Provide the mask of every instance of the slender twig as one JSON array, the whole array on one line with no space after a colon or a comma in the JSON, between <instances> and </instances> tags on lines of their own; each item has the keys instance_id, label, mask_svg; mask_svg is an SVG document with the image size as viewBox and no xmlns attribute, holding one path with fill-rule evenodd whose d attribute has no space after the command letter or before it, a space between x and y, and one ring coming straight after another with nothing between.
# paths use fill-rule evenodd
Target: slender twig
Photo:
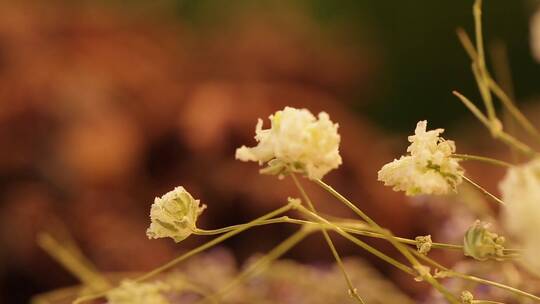
<instances>
[{"instance_id":1,"label":"slender twig","mask_svg":"<svg viewBox=\"0 0 540 304\"><path fill-rule=\"evenodd\" d=\"M458 158L464 160L472 160L479 161L507 168L515 166L507 162L492 158L488 157L474 155L464 154L452 154L451 157Z\"/></svg>"},{"instance_id":2,"label":"slender twig","mask_svg":"<svg viewBox=\"0 0 540 304\"><path fill-rule=\"evenodd\" d=\"M276 246L270 251L254 263L249 266L224 287L215 294L207 297L199 302L204 303L209 300L216 300L222 298L239 284L251 277L263 271L273 262L287 252L306 237L311 231L310 229L301 228L301 229L293 234Z\"/></svg>"},{"instance_id":3,"label":"slender twig","mask_svg":"<svg viewBox=\"0 0 540 304\"><path fill-rule=\"evenodd\" d=\"M521 296L540 302L540 297L513 287L500 283L484 279L478 277L460 273L449 270L448 276L460 278L468 281L475 282L496 287L510 292L515 294Z\"/></svg>"},{"instance_id":4,"label":"slender twig","mask_svg":"<svg viewBox=\"0 0 540 304\"><path fill-rule=\"evenodd\" d=\"M215 229L211 229L209 230L197 228L193 229L193 233L199 235L213 235L225 233L234 230L250 225L250 227L260 226L279 223L290 223L292 219L287 216L279 217L258 222L259 223L253 224L248 223L229 226L223 228Z\"/></svg>"},{"instance_id":5,"label":"slender twig","mask_svg":"<svg viewBox=\"0 0 540 304\"><path fill-rule=\"evenodd\" d=\"M540 139L540 133L521 111L517 108L516 104L495 80L490 75L486 68L484 75L487 87L494 93L508 111L524 129L531 135L537 139ZM457 28L457 35L463 47L473 62L477 62L479 56L468 35L462 28Z\"/></svg>"},{"instance_id":6,"label":"slender twig","mask_svg":"<svg viewBox=\"0 0 540 304\"><path fill-rule=\"evenodd\" d=\"M488 129L492 127L491 126L490 122L486 116L466 97L457 91L455 90L451 92L454 95L470 110L477 119L485 125Z\"/></svg>"},{"instance_id":7,"label":"slender twig","mask_svg":"<svg viewBox=\"0 0 540 304\"><path fill-rule=\"evenodd\" d=\"M413 276L417 275L415 271L410 267L404 264L385 254L373 247L349 234L340 227L328 221L322 217L315 213L314 213L301 205L296 209L308 216L318 221L318 222L326 224L332 227L336 232L357 245L363 249L371 253L381 259L401 270Z\"/></svg>"},{"instance_id":8,"label":"slender twig","mask_svg":"<svg viewBox=\"0 0 540 304\"><path fill-rule=\"evenodd\" d=\"M476 0L473 6L473 12L475 24L476 47L477 51L477 60L474 61L478 69L478 76L477 80L480 92L484 101L486 107L489 120L492 124L492 129L496 119L497 121L495 110L493 103L491 94L487 85L487 81L485 57L482 28L482 0Z\"/></svg>"},{"instance_id":9,"label":"slender twig","mask_svg":"<svg viewBox=\"0 0 540 304\"><path fill-rule=\"evenodd\" d=\"M215 238L204 244L195 248L184 254L153 270L133 280L136 282L140 282L148 279L162 272L171 268L181 262L222 242L254 226L259 222L272 218L288 211L295 205L289 202L288 204L266 214L250 222L251 225L246 225ZM78 304L82 303L103 297L113 289L109 289L96 294L80 297L73 302L73 304Z\"/></svg>"},{"instance_id":10,"label":"slender twig","mask_svg":"<svg viewBox=\"0 0 540 304\"><path fill-rule=\"evenodd\" d=\"M500 199L473 181L464 175L461 175L462 178L475 187L486 195L488 196L501 205L505 206L505 203Z\"/></svg>"},{"instance_id":11,"label":"slender twig","mask_svg":"<svg viewBox=\"0 0 540 304\"><path fill-rule=\"evenodd\" d=\"M49 234L47 233L39 233L37 242L39 246L49 254L53 258L75 276L85 285L95 292L109 288L110 284L104 277L100 275L98 271L76 250L68 246L64 246Z\"/></svg>"},{"instance_id":12,"label":"slender twig","mask_svg":"<svg viewBox=\"0 0 540 304\"><path fill-rule=\"evenodd\" d=\"M530 156L536 156L539 154L531 148L529 146L510 135L501 130L494 136L506 144L515 148L524 154ZM460 93L456 91L451 92L461 101L463 102L466 107L470 110L477 119L481 122L490 130L492 130L492 125L488 119L470 100Z\"/></svg>"},{"instance_id":13,"label":"slender twig","mask_svg":"<svg viewBox=\"0 0 540 304\"><path fill-rule=\"evenodd\" d=\"M507 94L493 79L489 78L488 81L488 86L499 99L509 112L523 128L526 131L537 140L540 140L540 134L534 126L527 118L517 107L516 105Z\"/></svg>"},{"instance_id":14,"label":"slender twig","mask_svg":"<svg viewBox=\"0 0 540 304\"><path fill-rule=\"evenodd\" d=\"M386 240L390 242L411 264L417 270L422 268L423 266L408 250L408 248L395 239L392 233L388 230L384 229L380 226L354 204L330 186L319 179L315 180L316 183L352 210L369 224L378 230L381 234L386 236ZM436 289L451 303L460 303L453 294L452 294L434 278L429 274L420 273L421 276L425 281L429 283Z\"/></svg>"},{"instance_id":15,"label":"slender twig","mask_svg":"<svg viewBox=\"0 0 540 304\"><path fill-rule=\"evenodd\" d=\"M465 30L460 27L456 29L456 33L461 44L471 60L476 60L477 54L476 50L469 36Z\"/></svg>"},{"instance_id":16,"label":"slender twig","mask_svg":"<svg viewBox=\"0 0 540 304\"><path fill-rule=\"evenodd\" d=\"M326 242L332 253L345 279L349 289L349 292L356 301L362 304L364 303L363 299L357 294L357 290L353 285L352 281L347 273L340 256L334 245L332 240L329 235L326 229L323 227L321 230ZM296 186L300 192L303 198L306 202L311 210L316 214L316 209L310 198L305 190L294 173L291 171L291 176Z\"/></svg>"},{"instance_id":17,"label":"slender twig","mask_svg":"<svg viewBox=\"0 0 540 304\"><path fill-rule=\"evenodd\" d=\"M426 262L440 270L444 271L445 277L453 277L460 278L465 280L479 283L485 285L493 286L510 292L514 294L532 299L536 301L536 302L540 302L540 297L537 296L507 285L484 279L475 276L459 273L452 270L446 267L425 255L421 255L415 251L413 253Z\"/></svg>"}]
</instances>

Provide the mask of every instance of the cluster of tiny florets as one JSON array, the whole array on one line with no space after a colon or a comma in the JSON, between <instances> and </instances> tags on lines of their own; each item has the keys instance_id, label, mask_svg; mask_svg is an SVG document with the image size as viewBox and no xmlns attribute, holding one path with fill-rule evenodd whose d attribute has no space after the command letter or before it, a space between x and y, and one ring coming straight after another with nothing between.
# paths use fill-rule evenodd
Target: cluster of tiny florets
<instances>
[{"instance_id":1,"label":"cluster of tiny florets","mask_svg":"<svg viewBox=\"0 0 540 304\"><path fill-rule=\"evenodd\" d=\"M444 130L438 129L426 131L427 125L427 121L419 121L416 127L415 134L407 138L411 143L407 149L408 154L385 165L382 168L378 173L378 179L387 185L392 186L395 191L405 191L407 195L430 194L438 195L451 193L456 191L456 187L462 182L462 175L464 171L460 165L458 159L450 157L456 150L454 142L449 140L445 140L439 136Z\"/></svg>"},{"instance_id":2,"label":"cluster of tiny florets","mask_svg":"<svg viewBox=\"0 0 540 304\"><path fill-rule=\"evenodd\" d=\"M167 193L161 197L156 197L151 209L150 214L151 222L150 226L147 230L147 236L150 238L160 238L169 237L179 242L191 235L196 228L196 222L198 217L207 206L201 205L199 200L195 200L183 187L176 187L175 189Z\"/></svg>"},{"instance_id":3,"label":"cluster of tiny florets","mask_svg":"<svg viewBox=\"0 0 540 304\"><path fill-rule=\"evenodd\" d=\"M343 162L339 153L340 136L337 131L338 125L332 122L327 113L321 111L316 118L308 109L298 109L287 107L277 112L269 117L271 124L270 129L263 129L263 121L259 118L256 128L256 134L257 146L249 148L244 145L236 150L236 158L242 161L253 161L269 165L261 172L279 175L285 174L289 171L301 172L311 179L320 179L331 170L336 168Z\"/></svg>"},{"instance_id":4,"label":"cluster of tiny florets","mask_svg":"<svg viewBox=\"0 0 540 304\"><path fill-rule=\"evenodd\" d=\"M464 238L464 254L480 261L484 261L490 259L500 259L504 257L504 248L505 238L489 230L490 224L479 221L476 221L466 232Z\"/></svg>"},{"instance_id":5,"label":"cluster of tiny florets","mask_svg":"<svg viewBox=\"0 0 540 304\"><path fill-rule=\"evenodd\" d=\"M167 285L160 282L142 283L138 283L129 280L125 280L120 285L120 286L108 292L106 296L108 304L168 304L171 302L162 294L169 289Z\"/></svg>"}]
</instances>

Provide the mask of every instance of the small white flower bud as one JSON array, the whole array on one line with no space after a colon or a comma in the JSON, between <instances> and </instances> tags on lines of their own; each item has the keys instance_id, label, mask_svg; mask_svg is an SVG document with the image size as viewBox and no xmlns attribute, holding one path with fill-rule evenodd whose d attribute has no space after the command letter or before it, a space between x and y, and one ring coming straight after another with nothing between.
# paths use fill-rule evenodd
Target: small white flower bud
<instances>
[{"instance_id":1,"label":"small white flower bud","mask_svg":"<svg viewBox=\"0 0 540 304\"><path fill-rule=\"evenodd\" d=\"M431 237L431 235L428 235L424 236L418 236L415 238L417 249L419 253L425 255L430 251L433 244Z\"/></svg>"},{"instance_id":2,"label":"small white flower bud","mask_svg":"<svg viewBox=\"0 0 540 304\"><path fill-rule=\"evenodd\" d=\"M170 288L165 284L160 282L148 283L138 283L128 280L124 280L117 288L113 289L107 293L106 297L109 304L168 304L170 303L162 293L163 292L168 290Z\"/></svg>"},{"instance_id":3,"label":"small white flower bud","mask_svg":"<svg viewBox=\"0 0 540 304\"><path fill-rule=\"evenodd\" d=\"M462 304L470 304L474 303L474 297L472 293L468 291L463 291L461 294L460 299Z\"/></svg>"},{"instance_id":4,"label":"small white flower bud","mask_svg":"<svg viewBox=\"0 0 540 304\"><path fill-rule=\"evenodd\" d=\"M168 237L173 238L175 242L179 242L190 236L196 228L196 222L198 217L206 207L206 205L201 205L199 200L195 200L183 187L176 187L175 189L167 193L160 198L156 197L151 209L150 214L151 222L150 226L147 230L147 236L151 239Z\"/></svg>"},{"instance_id":5,"label":"small white flower bud","mask_svg":"<svg viewBox=\"0 0 540 304\"><path fill-rule=\"evenodd\" d=\"M490 259L501 259L504 255L504 237L500 237L495 233L488 231L489 226L487 223L483 223L477 220L466 232L464 238L464 254L477 260L484 261Z\"/></svg>"}]
</instances>

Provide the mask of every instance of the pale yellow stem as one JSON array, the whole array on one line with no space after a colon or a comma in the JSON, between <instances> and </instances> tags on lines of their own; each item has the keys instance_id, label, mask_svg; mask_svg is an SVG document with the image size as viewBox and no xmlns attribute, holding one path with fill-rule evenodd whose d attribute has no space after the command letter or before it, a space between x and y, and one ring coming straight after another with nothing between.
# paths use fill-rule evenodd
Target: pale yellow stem
<instances>
[{"instance_id":1,"label":"pale yellow stem","mask_svg":"<svg viewBox=\"0 0 540 304\"><path fill-rule=\"evenodd\" d=\"M386 229L384 229L380 226L354 204L334 189L329 185L319 179L314 181L320 186L331 194L341 202L347 206L363 219L365 221L373 227L377 229L381 234L386 236L386 239L417 269L421 269L423 265L409 252L408 248L395 239L392 233ZM420 274L424 280L432 285L436 289L451 303L459 303L455 296L452 294L434 278L429 274Z\"/></svg>"},{"instance_id":2,"label":"pale yellow stem","mask_svg":"<svg viewBox=\"0 0 540 304\"><path fill-rule=\"evenodd\" d=\"M47 252L52 257L65 268L71 272L75 276L85 285L89 287L94 291L99 291L109 287L109 282L82 257L78 253L78 252L64 246L50 235L47 233L39 233L37 241L39 246Z\"/></svg>"},{"instance_id":3,"label":"pale yellow stem","mask_svg":"<svg viewBox=\"0 0 540 304\"><path fill-rule=\"evenodd\" d=\"M495 110L493 104L492 97L488 85L488 77L486 71L485 54L484 49L482 27L482 0L476 0L473 7L473 12L475 24L475 29L477 56L476 64L478 68L478 75L477 80L480 92L485 103L489 120L492 124L492 132L496 132L493 128L494 128L493 124L495 124L497 120Z\"/></svg>"},{"instance_id":4,"label":"pale yellow stem","mask_svg":"<svg viewBox=\"0 0 540 304\"><path fill-rule=\"evenodd\" d=\"M269 252L252 264L224 287L214 295L211 295L200 302L204 303L209 300L219 300L234 289L236 287L247 279L263 271L272 263L292 248L306 237L312 230L303 228L298 231L283 241Z\"/></svg>"},{"instance_id":5,"label":"pale yellow stem","mask_svg":"<svg viewBox=\"0 0 540 304\"><path fill-rule=\"evenodd\" d=\"M462 176L462 178L475 187L483 193L488 196L501 205L505 206L505 203L500 199L473 181L464 175L460 175Z\"/></svg>"},{"instance_id":6,"label":"pale yellow stem","mask_svg":"<svg viewBox=\"0 0 540 304\"><path fill-rule=\"evenodd\" d=\"M209 230L197 228L193 230L193 233L199 235L213 235L220 234L239 229L245 227L249 225L251 227L260 226L279 223L290 223L291 219L287 216L283 216L277 218L261 221L255 224L251 224L249 223L234 225L222 228Z\"/></svg>"},{"instance_id":7,"label":"pale yellow stem","mask_svg":"<svg viewBox=\"0 0 540 304\"><path fill-rule=\"evenodd\" d=\"M515 138L501 130L496 134L493 135L502 141L506 144L510 146L514 147L519 151L526 155L531 156L536 156L539 154L527 145ZM456 91L451 92L461 101L463 102L466 107L470 110L477 119L481 122L490 130L492 130L492 124L484 114L467 98L463 95Z\"/></svg>"},{"instance_id":8,"label":"pale yellow stem","mask_svg":"<svg viewBox=\"0 0 540 304\"><path fill-rule=\"evenodd\" d=\"M513 167L513 165L507 162L487 157L474 155L464 154L452 154L451 157L456 158L463 160L472 160L479 161L487 163L498 166L509 168L509 167Z\"/></svg>"},{"instance_id":9,"label":"pale yellow stem","mask_svg":"<svg viewBox=\"0 0 540 304\"><path fill-rule=\"evenodd\" d=\"M435 261L427 256L419 254L414 251L413 253L423 260L427 262L436 268L445 272L445 277L454 277L463 279L469 281L479 283L484 285L493 286L503 290L505 290L517 295L521 296L540 302L540 297L537 296L507 285L484 279L469 275L456 272L450 269Z\"/></svg>"},{"instance_id":10,"label":"pale yellow stem","mask_svg":"<svg viewBox=\"0 0 540 304\"><path fill-rule=\"evenodd\" d=\"M364 304L364 302L360 295L357 293L357 289L353 286L352 281L347 273L340 256L334 245L332 240L329 235L326 229L322 227L321 231L330 250L331 250L332 254L346 281L347 285L349 289L349 293L359 304ZM315 213L317 213L316 209L310 198L305 190L297 178L295 174L291 172L291 176L296 186L300 192L303 198L306 202L311 210Z\"/></svg>"},{"instance_id":11,"label":"pale yellow stem","mask_svg":"<svg viewBox=\"0 0 540 304\"><path fill-rule=\"evenodd\" d=\"M200 246L195 248L184 254L159 267L135 279L134 282L140 282L148 279L160 273L173 267L179 263L193 256L218 244L254 226L258 223L277 216L290 210L294 206L293 202L264 215L235 230L234 230L215 238L208 242ZM97 294L81 297L75 300L72 304L78 304L100 298L106 295L111 289Z\"/></svg>"}]
</instances>

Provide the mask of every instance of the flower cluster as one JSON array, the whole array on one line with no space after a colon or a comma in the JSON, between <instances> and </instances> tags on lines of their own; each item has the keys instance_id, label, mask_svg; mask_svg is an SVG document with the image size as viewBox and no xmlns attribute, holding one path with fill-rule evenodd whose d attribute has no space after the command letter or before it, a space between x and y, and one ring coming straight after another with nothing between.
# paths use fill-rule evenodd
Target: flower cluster
<instances>
[{"instance_id":1,"label":"flower cluster","mask_svg":"<svg viewBox=\"0 0 540 304\"><path fill-rule=\"evenodd\" d=\"M242 161L255 161L261 164L267 163L268 167L260 172L281 176L290 171L304 173L309 179L320 179L331 170L337 168L342 162L339 152L340 136L337 131L338 125L333 123L329 118L328 114L324 112L319 113L317 119L308 109L297 109L290 107L286 107L282 110L277 112L269 117L271 124L270 129L263 129L263 121L259 118L256 128L256 134L257 146L249 148L244 145L236 150L236 158Z\"/></svg>"},{"instance_id":2,"label":"flower cluster","mask_svg":"<svg viewBox=\"0 0 540 304\"><path fill-rule=\"evenodd\" d=\"M427 235L423 236L418 236L415 238L417 249L420 254L426 255L431 249L433 244L432 240L431 235Z\"/></svg>"},{"instance_id":3,"label":"flower cluster","mask_svg":"<svg viewBox=\"0 0 540 304\"><path fill-rule=\"evenodd\" d=\"M462 175L464 171L460 165L457 159L450 157L455 151L455 145L453 141L442 139L440 135L444 130L438 129L426 131L427 125L427 121L419 121L416 127L415 134L407 138L411 143L407 149L409 154L383 166L378 173L378 180L383 182L388 186L393 186L394 191L405 191L407 195L430 194L440 195L455 192L456 188L462 181Z\"/></svg>"},{"instance_id":4,"label":"flower cluster","mask_svg":"<svg viewBox=\"0 0 540 304\"><path fill-rule=\"evenodd\" d=\"M466 232L464 238L464 254L477 260L484 261L490 259L501 259L504 255L504 246L505 238L496 234L488 230L489 224L481 222L477 220Z\"/></svg>"},{"instance_id":5,"label":"flower cluster","mask_svg":"<svg viewBox=\"0 0 540 304\"><path fill-rule=\"evenodd\" d=\"M156 304L168 304L170 303L162 293L164 291L168 290L168 285L159 282L145 283L138 283L128 280L124 280L118 288L112 289L106 296L109 304L149 304L147 303Z\"/></svg>"},{"instance_id":6,"label":"flower cluster","mask_svg":"<svg viewBox=\"0 0 540 304\"><path fill-rule=\"evenodd\" d=\"M510 168L500 184L500 188L503 200L506 204L506 208L503 209L502 216L503 223L508 231L516 237L521 242L523 249L523 258L529 266L530 270L540 274L540 261L537 256L540 251L540 239L536 233L538 230L540 219L540 158L536 158L528 163Z\"/></svg>"},{"instance_id":7,"label":"flower cluster","mask_svg":"<svg viewBox=\"0 0 540 304\"><path fill-rule=\"evenodd\" d=\"M190 236L196 228L196 222L198 217L206 207L206 205L201 205L199 200L195 200L183 187L177 187L160 198L156 197L151 209L150 214L151 222L150 226L147 230L147 236L150 238L161 238L168 237L173 238L175 242L179 242Z\"/></svg>"}]
</instances>

